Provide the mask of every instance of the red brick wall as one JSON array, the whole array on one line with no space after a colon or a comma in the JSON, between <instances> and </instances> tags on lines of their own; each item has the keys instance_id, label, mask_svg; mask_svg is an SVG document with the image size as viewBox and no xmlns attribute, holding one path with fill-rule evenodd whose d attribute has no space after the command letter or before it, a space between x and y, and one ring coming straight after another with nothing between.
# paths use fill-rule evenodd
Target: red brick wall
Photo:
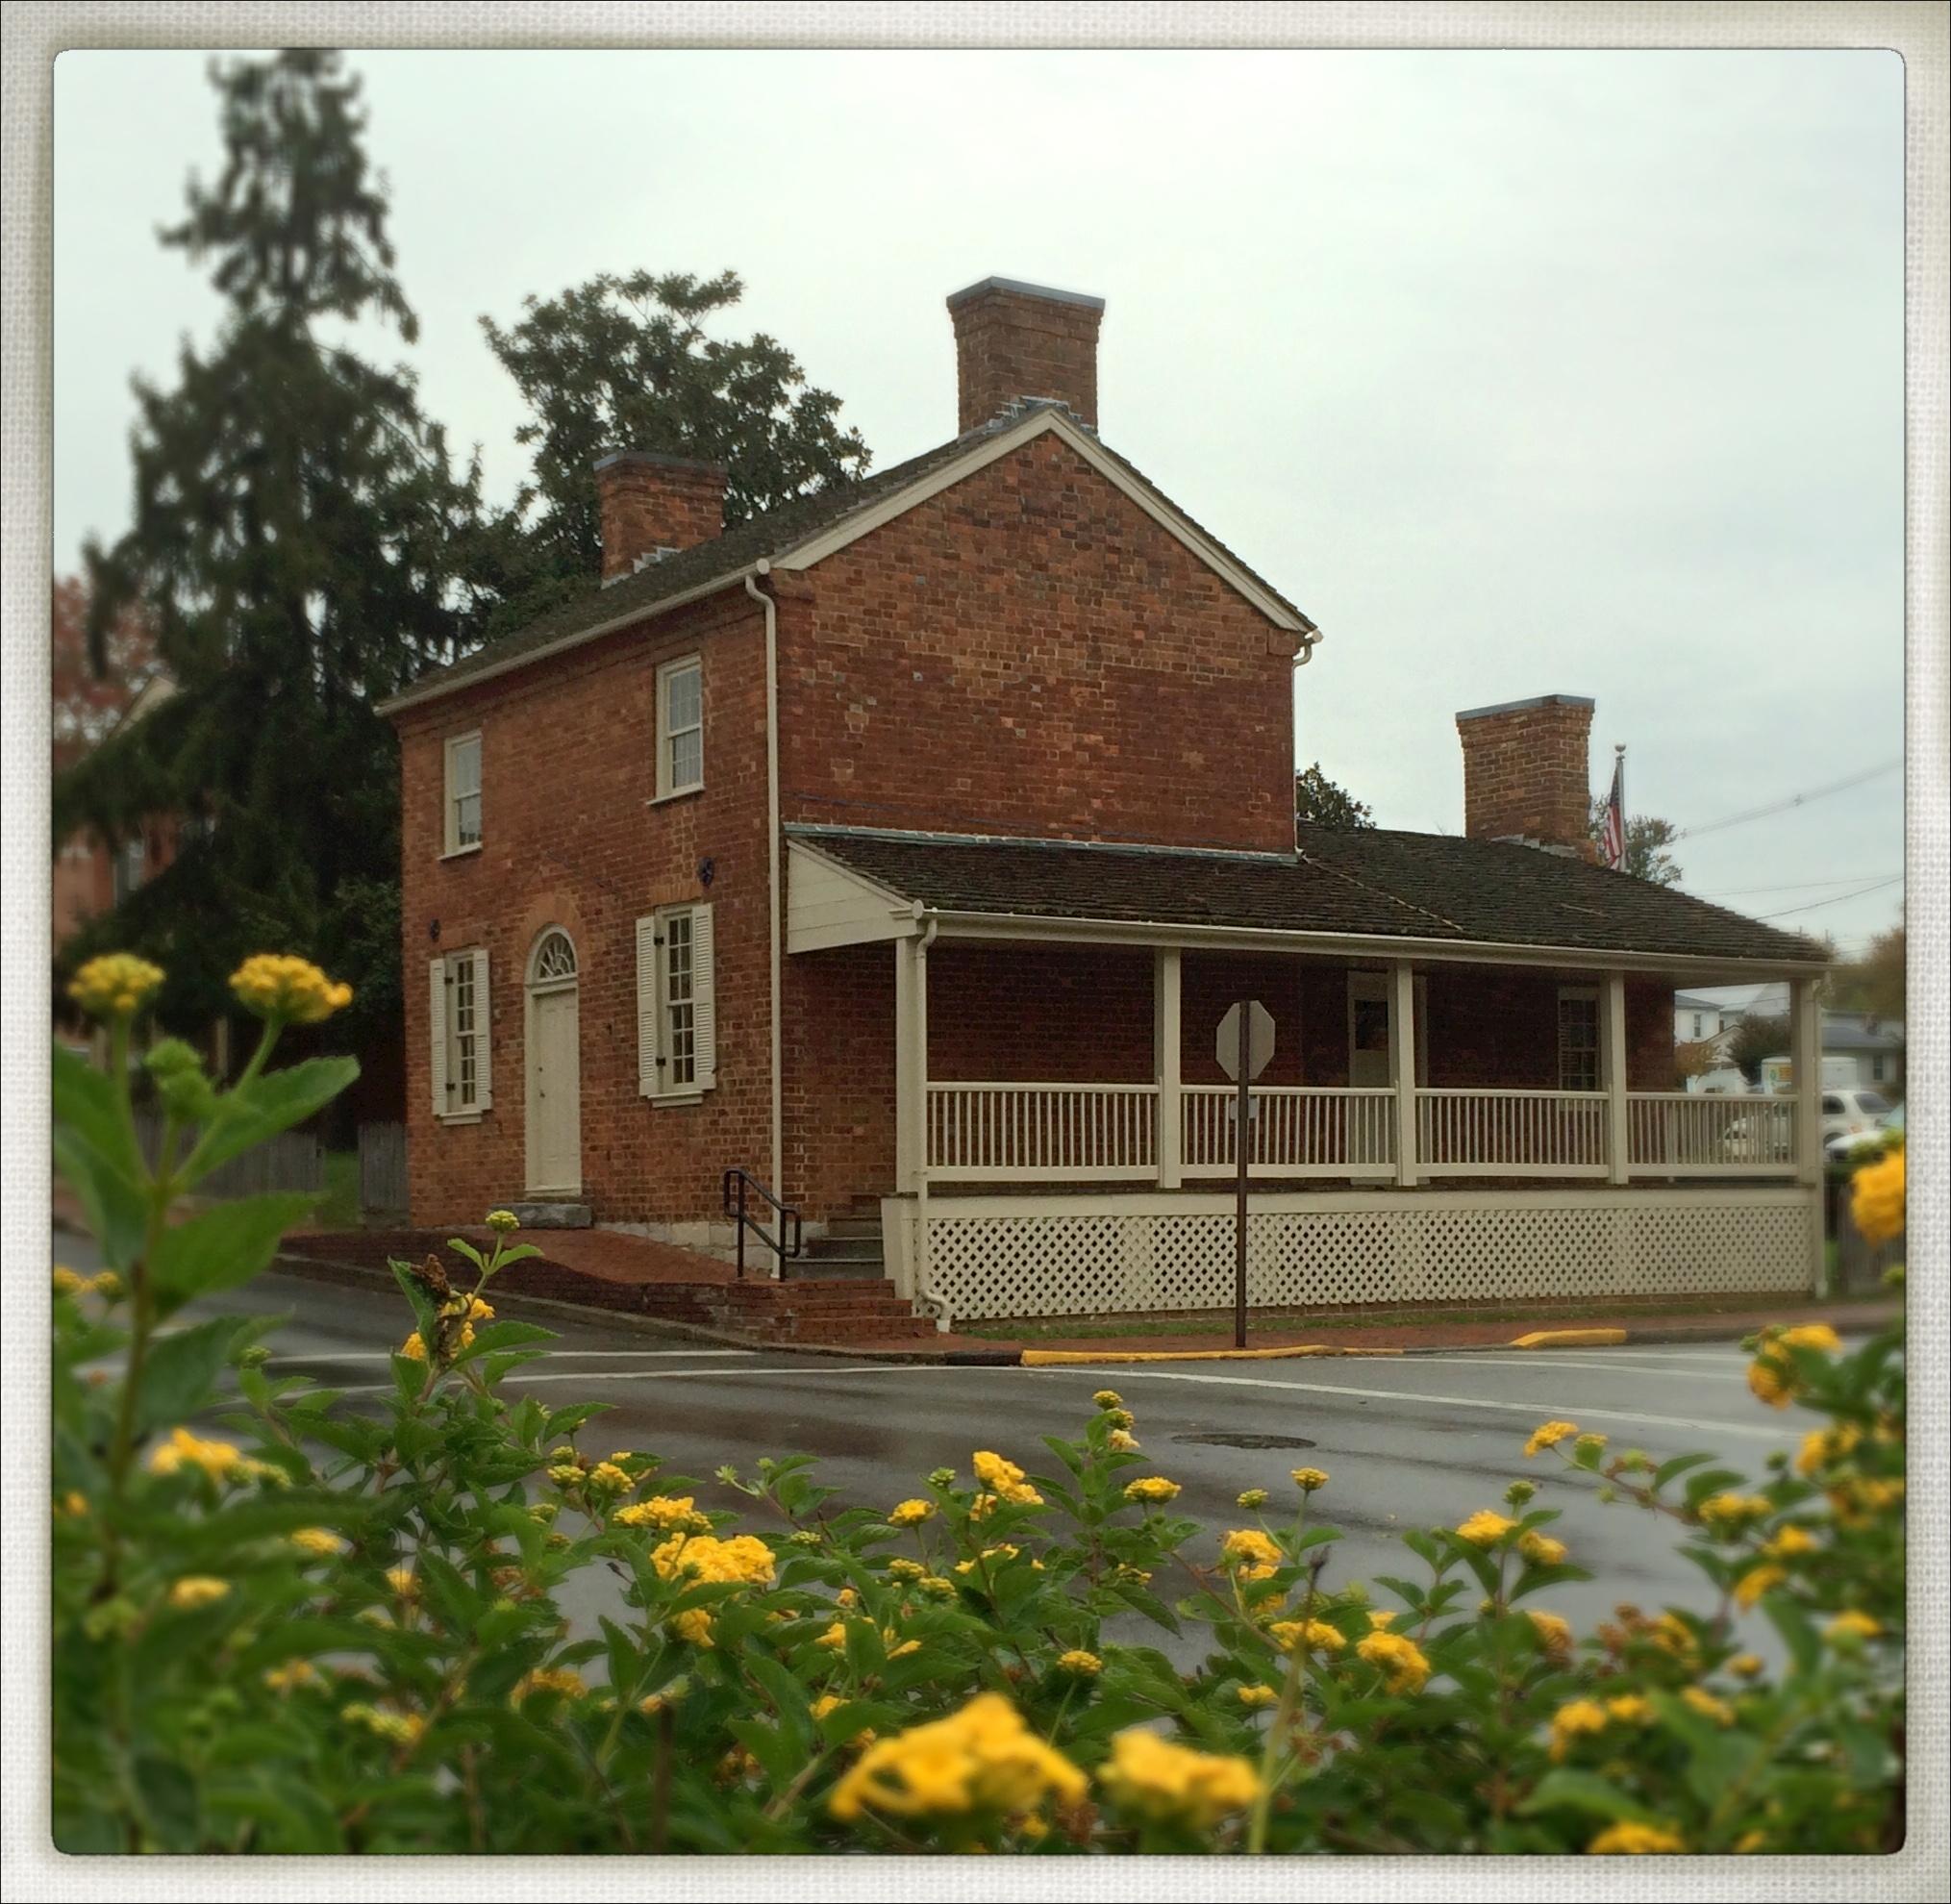
<instances>
[{"instance_id":1,"label":"red brick wall","mask_svg":"<svg viewBox=\"0 0 1951 1904\"><path fill-rule=\"evenodd\" d=\"M683 550L715 538L722 532L726 471L723 465L626 450L599 461L596 471L605 580L631 575L638 559L661 549Z\"/></svg>"},{"instance_id":2,"label":"red brick wall","mask_svg":"<svg viewBox=\"0 0 1951 1904\"><path fill-rule=\"evenodd\" d=\"M863 538L781 589L782 789L788 820L1290 851L1292 846L1292 642L1058 438L1044 435Z\"/></svg>"},{"instance_id":3,"label":"red brick wall","mask_svg":"<svg viewBox=\"0 0 1951 1904\"><path fill-rule=\"evenodd\" d=\"M785 1197L811 1218L825 1219L862 1197L889 1193L895 1187L895 1057L894 946L887 941L785 958L782 977L784 1066L783 1104Z\"/></svg>"},{"instance_id":4,"label":"red brick wall","mask_svg":"<svg viewBox=\"0 0 1951 1904\"><path fill-rule=\"evenodd\" d=\"M716 1210L718 1171L737 1162L764 1171L768 1140L763 641L757 607L734 594L680 611L651 639L638 629L402 714L403 932L410 1178L415 1223L463 1221L521 1195L526 1183L524 1008L527 961L538 934L552 923L569 931L580 960L582 1190L599 1221L691 1220ZM662 905L705 897L714 906L717 1085L698 1106L659 1107L638 1094L635 919ZM475 946L488 950L493 1104L478 1124L442 1125L430 1106L428 958ZM703 655L705 785L701 792L655 805L654 683L658 664L695 649ZM442 860L443 741L479 727L483 737L483 850ZM699 862L711 857L716 875L708 891L699 882Z\"/></svg>"},{"instance_id":5,"label":"red brick wall","mask_svg":"<svg viewBox=\"0 0 1951 1904\"><path fill-rule=\"evenodd\" d=\"M1148 949L1110 947L1086 951L1063 947L937 944L929 956L929 1075L938 1080L1021 1082L1149 1084L1154 1080L1152 955Z\"/></svg>"}]
</instances>

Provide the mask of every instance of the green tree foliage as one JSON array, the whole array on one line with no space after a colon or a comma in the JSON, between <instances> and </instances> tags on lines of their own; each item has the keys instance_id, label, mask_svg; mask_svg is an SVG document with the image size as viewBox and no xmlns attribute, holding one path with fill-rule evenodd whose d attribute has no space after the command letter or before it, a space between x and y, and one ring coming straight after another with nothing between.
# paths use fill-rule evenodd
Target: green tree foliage
<instances>
[{"instance_id":1,"label":"green tree foliage","mask_svg":"<svg viewBox=\"0 0 1951 1904\"><path fill-rule=\"evenodd\" d=\"M1298 819L1334 830L1372 829L1375 825L1371 809L1325 775L1318 762L1295 776L1295 807Z\"/></svg>"},{"instance_id":2,"label":"green tree foliage","mask_svg":"<svg viewBox=\"0 0 1951 1904\"><path fill-rule=\"evenodd\" d=\"M1825 1003L1838 1010L1862 1014L1881 1019L1904 1019L1906 1009L1906 928L1900 924L1875 937L1861 958L1842 965L1833 975Z\"/></svg>"},{"instance_id":3,"label":"green tree foliage","mask_svg":"<svg viewBox=\"0 0 1951 1904\"><path fill-rule=\"evenodd\" d=\"M1768 1058L1786 1055L1790 1049L1791 1028L1788 1017L1746 1015L1738 1023L1728 1048L1728 1062L1738 1067L1751 1085L1758 1081L1761 1064Z\"/></svg>"},{"instance_id":4,"label":"green tree foliage","mask_svg":"<svg viewBox=\"0 0 1951 1904\"><path fill-rule=\"evenodd\" d=\"M1669 850L1679 836L1672 822L1651 815L1628 815L1626 827L1626 859L1624 870L1631 875L1665 887L1678 886L1683 870ZM1603 845L1608 801L1599 796L1591 801L1588 821L1589 837L1595 845Z\"/></svg>"},{"instance_id":5,"label":"green tree foliage","mask_svg":"<svg viewBox=\"0 0 1951 1904\"><path fill-rule=\"evenodd\" d=\"M639 270L625 275L600 274L547 299L528 297L519 319L504 330L487 315L480 320L490 348L516 384L531 413L515 434L534 456L531 479L519 496L501 549L508 600L494 626L513 627L590 584L601 570L600 525L592 464L609 452L628 448L722 463L728 469L725 514L728 525L866 471L870 452L858 432L838 425L839 397L809 384L794 355L764 333L731 341L708 335L707 323L739 303L743 283L729 269L712 278Z\"/></svg>"},{"instance_id":6,"label":"green tree foliage","mask_svg":"<svg viewBox=\"0 0 1951 1904\"><path fill-rule=\"evenodd\" d=\"M363 912L372 887L397 881L398 781L394 739L373 703L469 643L482 601L464 581L480 531L477 471L454 466L441 431L422 415L409 371L373 366L335 341L347 322L384 320L411 344L416 325L394 272L385 193L368 169L359 86L331 52L304 51L213 67L226 157L215 183L189 180L187 217L160 239L207 271L228 309L212 346L182 345L173 388L137 382L133 525L111 548L88 547L90 631L99 666L112 633L139 606L180 692L147 719L100 747L56 784L56 837L88 824L114 839L153 814L190 820L192 840L171 866L70 949L69 967L113 939L163 958L173 973L163 1018L185 1028L226 1008L222 977L263 942L297 945L348 972L359 1002L334 1033L353 1044L387 1033L397 990L398 944L376 939Z\"/></svg>"}]
</instances>

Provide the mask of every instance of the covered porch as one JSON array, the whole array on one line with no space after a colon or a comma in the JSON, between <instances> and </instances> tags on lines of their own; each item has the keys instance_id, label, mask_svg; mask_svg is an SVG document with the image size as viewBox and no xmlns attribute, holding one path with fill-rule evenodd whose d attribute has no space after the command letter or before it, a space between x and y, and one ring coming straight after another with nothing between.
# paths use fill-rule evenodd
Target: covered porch
<instances>
[{"instance_id":1,"label":"covered porch","mask_svg":"<svg viewBox=\"0 0 1951 1904\"><path fill-rule=\"evenodd\" d=\"M1797 1062L1794 1095L1699 1096L1674 1089L1671 996L1676 987L1789 976L1797 1060L1815 1050L1814 969L1749 958L1318 930L1054 916L940 907L880 891L872 924L891 966L892 1148L881 1191L886 1261L899 1288L937 1315L963 1317L1219 1307L1232 1300L1233 1184L1243 1140L1250 1185L1250 1300L1300 1304L1810 1290L1821 1281L1819 1065ZM1238 1093L1218 1065L1214 1034L1228 1005L1252 997L1273 1015L1275 1056L1248 1092L1243 1138ZM859 947L865 919L839 920L837 889L795 869L792 950L815 961L829 942Z\"/></svg>"}]
</instances>

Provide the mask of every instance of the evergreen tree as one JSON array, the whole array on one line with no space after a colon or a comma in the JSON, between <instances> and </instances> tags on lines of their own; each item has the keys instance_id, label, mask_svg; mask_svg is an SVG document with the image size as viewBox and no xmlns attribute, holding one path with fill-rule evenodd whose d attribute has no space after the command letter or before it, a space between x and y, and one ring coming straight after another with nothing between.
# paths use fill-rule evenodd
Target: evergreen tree
<instances>
[{"instance_id":1,"label":"evergreen tree","mask_svg":"<svg viewBox=\"0 0 1951 1904\"><path fill-rule=\"evenodd\" d=\"M1296 818L1333 830L1371 830L1375 825L1370 806L1355 799L1348 791L1328 778L1317 762L1295 776Z\"/></svg>"},{"instance_id":2,"label":"evergreen tree","mask_svg":"<svg viewBox=\"0 0 1951 1904\"><path fill-rule=\"evenodd\" d=\"M384 186L368 172L359 85L331 51L297 51L213 69L227 160L214 185L189 180L185 221L158 236L210 274L229 308L208 351L184 341L173 389L136 382L133 526L111 547L88 546L90 632L99 667L109 637L132 608L142 612L179 692L149 718L112 738L56 783L56 838L85 824L120 839L152 814L188 820L191 842L171 866L69 948L68 965L113 941L155 956L172 976L163 1017L187 1029L226 1009L225 977L243 954L267 947L309 954L356 986L356 1006L331 1025L346 1043L397 1035L398 934L374 931L375 910L397 884L398 774L394 739L373 704L471 641L484 599L467 579L482 550L477 469L454 467L440 429L422 416L409 371L375 367L335 341L349 322L383 319L411 344L417 327L394 273Z\"/></svg>"},{"instance_id":3,"label":"evergreen tree","mask_svg":"<svg viewBox=\"0 0 1951 1904\"><path fill-rule=\"evenodd\" d=\"M728 470L725 515L728 525L866 471L870 454L859 432L838 424L839 398L808 384L796 358L766 334L727 341L707 335L705 322L738 303L744 287L732 270L709 279L639 270L625 276L600 274L547 300L528 297L521 317L505 331L487 315L480 320L489 346L515 382L532 413L515 434L533 453L533 474L503 527L498 582L506 596L494 631L515 626L595 581L601 565L600 523L592 464L612 450L636 449L721 463Z\"/></svg>"}]
</instances>

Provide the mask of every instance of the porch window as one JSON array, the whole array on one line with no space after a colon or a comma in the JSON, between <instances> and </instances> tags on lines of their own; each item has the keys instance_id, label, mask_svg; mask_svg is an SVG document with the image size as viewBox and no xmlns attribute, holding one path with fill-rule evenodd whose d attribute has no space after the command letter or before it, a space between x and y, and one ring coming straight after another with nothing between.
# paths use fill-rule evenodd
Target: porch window
<instances>
[{"instance_id":1,"label":"porch window","mask_svg":"<svg viewBox=\"0 0 1951 1904\"><path fill-rule=\"evenodd\" d=\"M1599 993L1595 988L1561 988L1558 999L1558 1089L1567 1091L1593 1092L1601 1089Z\"/></svg>"},{"instance_id":2,"label":"porch window","mask_svg":"<svg viewBox=\"0 0 1951 1904\"><path fill-rule=\"evenodd\" d=\"M125 840L115 852L113 866L113 902L118 906L146 882L146 843L141 835L138 833Z\"/></svg>"},{"instance_id":3,"label":"porch window","mask_svg":"<svg viewBox=\"0 0 1951 1904\"><path fill-rule=\"evenodd\" d=\"M693 790L703 787L701 659L694 656L663 664L657 676L658 726L657 795L661 798Z\"/></svg>"},{"instance_id":4,"label":"porch window","mask_svg":"<svg viewBox=\"0 0 1951 1904\"><path fill-rule=\"evenodd\" d=\"M692 1101L714 1084L714 986L711 906L689 905L665 909L637 921L640 1094L656 1099Z\"/></svg>"},{"instance_id":5,"label":"porch window","mask_svg":"<svg viewBox=\"0 0 1951 1904\"><path fill-rule=\"evenodd\" d=\"M482 844L482 779L481 734L477 733L451 738L445 744L445 822L444 852L450 855L473 850Z\"/></svg>"}]
</instances>

